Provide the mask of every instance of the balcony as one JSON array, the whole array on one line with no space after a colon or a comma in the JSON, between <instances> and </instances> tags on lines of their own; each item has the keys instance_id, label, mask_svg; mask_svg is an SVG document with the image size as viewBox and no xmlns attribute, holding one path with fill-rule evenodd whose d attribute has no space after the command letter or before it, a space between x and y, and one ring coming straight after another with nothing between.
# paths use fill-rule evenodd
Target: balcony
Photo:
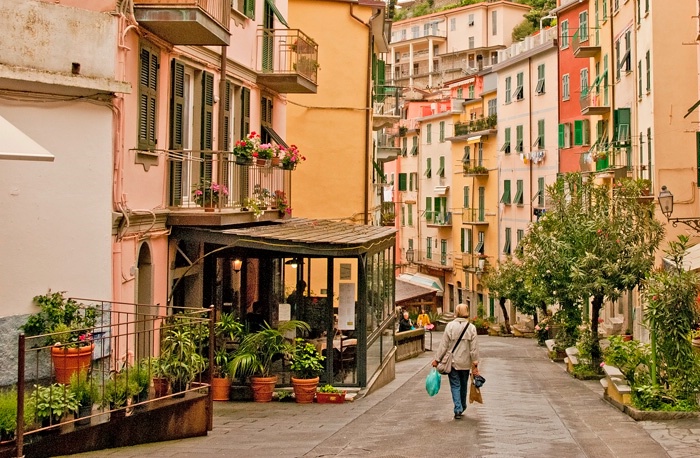
<instances>
[{"instance_id":1,"label":"balcony","mask_svg":"<svg viewBox=\"0 0 700 458\"><path fill-rule=\"evenodd\" d=\"M400 121L399 103L401 94L401 88L396 86L382 85L375 85L373 89L373 130L392 127Z\"/></svg>"},{"instance_id":2,"label":"balcony","mask_svg":"<svg viewBox=\"0 0 700 458\"><path fill-rule=\"evenodd\" d=\"M388 226L392 227L396 225L395 202L382 202L382 208L380 217L382 218L380 222L382 226Z\"/></svg>"},{"instance_id":3,"label":"balcony","mask_svg":"<svg viewBox=\"0 0 700 458\"><path fill-rule=\"evenodd\" d=\"M581 114L589 116L592 115L602 115L610 113L610 107L607 101L607 88L600 89L596 86L583 91L580 97Z\"/></svg>"},{"instance_id":4,"label":"balcony","mask_svg":"<svg viewBox=\"0 0 700 458\"><path fill-rule=\"evenodd\" d=\"M276 220L283 218L285 214L281 209L279 199L275 196L282 192L285 197L290 195L292 171L273 166L240 165L235 162L235 158L231 153L209 152L170 152L168 156L168 204L171 211L168 217L168 225L187 225L214 226ZM226 192L218 202L207 201L195 202L193 191L204 180L226 186ZM256 217L250 203L251 199L256 201L262 213ZM291 202L287 201L286 205L291 207Z\"/></svg>"},{"instance_id":5,"label":"balcony","mask_svg":"<svg viewBox=\"0 0 700 458\"><path fill-rule=\"evenodd\" d=\"M497 128L497 115L494 114L489 116L476 119L465 122L459 122L454 125L454 137L448 138L448 140L453 139L458 139L463 140L472 137L491 134L496 132Z\"/></svg>"},{"instance_id":6,"label":"balcony","mask_svg":"<svg viewBox=\"0 0 700 458\"><path fill-rule=\"evenodd\" d=\"M425 214L427 226L432 227L452 227L452 212L426 212Z\"/></svg>"},{"instance_id":7,"label":"balcony","mask_svg":"<svg viewBox=\"0 0 700 458\"><path fill-rule=\"evenodd\" d=\"M377 135L376 153L377 155L377 160L386 161L395 159L398 155L402 153L402 148L398 146L395 142L395 136L385 133L381 133Z\"/></svg>"},{"instance_id":8,"label":"balcony","mask_svg":"<svg viewBox=\"0 0 700 458\"><path fill-rule=\"evenodd\" d=\"M280 93L300 93L313 94L317 93L318 53L318 46L314 40L297 29L259 29L258 34L258 61L256 67L258 83Z\"/></svg>"},{"instance_id":9,"label":"balcony","mask_svg":"<svg viewBox=\"0 0 700 458\"><path fill-rule=\"evenodd\" d=\"M581 30L580 29L572 36L572 43L573 53L575 57L580 58L585 58L594 57L600 54L601 50L601 46L592 46L590 33L587 29L585 34L582 38L580 34Z\"/></svg>"},{"instance_id":10,"label":"balcony","mask_svg":"<svg viewBox=\"0 0 700 458\"><path fill-rule=\"evenodd\" d=\"M478 253L462 253L462 266L463 270L467 271L476 272L482 272L486 269L487 260L486 256Z\"/></svg>"},{"instance_id":11,"label":"balcony","mask_svg":"<svg viewBox=\"0 0 700 458\"><path fill-rule=\"evenodd\" d=\"M229 24L231 8L230 0L134 0L134 16L139 24L156 35L175 45L197 45L228 46L230 42Z\"/></svg>"},{"instance_id":12,"label":"balcony","mask_svg":"<svg viewBox=\"0 0 700 458\"><path fill-rule=\"evenodd\" d=\"M486 162L484 160L480 160L474 159L463 163L463 176L470 176L475 177L488 178L489 174L489 170L486 166Z\"/></svg>"},{"instance_id":13,"label":"balcony","mask_svg":"<svg viewBox=\"0 0 700 458\"><path fill-rule=\"evenodd\" d=\"M493 215L489 213L486 209L482 208L464 208L462 215L462 223L472 225L489 225L492 221Z\"/></svg>"},{"instance_id":14,"label":"balcony","mask_svg":"<svg viewBox=\"0 0 700 458\"><path fill-rule=\"evenodd\" d=\"M442 253L436 250L432 250L428 251L424 250L415 250L414 263L419 264L434 268L448 270L452 269L452 256L446 252Z\"/></svg>"}]
</instances>

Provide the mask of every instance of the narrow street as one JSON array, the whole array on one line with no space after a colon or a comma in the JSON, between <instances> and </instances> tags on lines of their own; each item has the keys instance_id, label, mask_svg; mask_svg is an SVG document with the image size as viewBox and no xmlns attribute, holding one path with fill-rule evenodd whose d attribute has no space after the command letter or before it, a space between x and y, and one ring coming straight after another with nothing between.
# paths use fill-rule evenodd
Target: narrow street
<instances>
[{"instance_id":1,"label":"narrow street","mask_svg":"<svg viewBox=\"0 0 700 458\"><path fill-rule=\"evenodd\" d=\"M215 403L215 429L206 437L75 455L89 457L211 457L215 456L246 457L327 457L331 456L406 457L460 456L479 457L682 457L700 455L700 419L656 422L635 422L602 399L602 387L598 381L578 381L565 373L563 364L550 362L543 347L538 347L534 339L508 338L480 336L482 374L488 379L482 390L484 405L469 405L463 420L454 420L447 378L443 377L441 390L433 399L426 394L424 383L434 352L427 352L420 357L397 364L396 378L391 384L363 398L340 405L299 405L292 403ZM436 332L433 349L440 339Z\"/></svg>"}]
</instances>

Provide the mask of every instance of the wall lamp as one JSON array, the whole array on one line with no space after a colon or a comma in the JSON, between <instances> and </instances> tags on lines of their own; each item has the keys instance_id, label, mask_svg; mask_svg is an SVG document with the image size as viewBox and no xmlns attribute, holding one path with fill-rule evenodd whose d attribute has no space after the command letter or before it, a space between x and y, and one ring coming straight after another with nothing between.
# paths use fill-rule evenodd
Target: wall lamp
<instances>
[{"instance_id":1,"label":"wall lamp","mask_svg":"<svg viewBox=\"0 0 700 458\"><path fill-rule=\"evenodd\" d=\"M238 259L235 259L233 262L233 270L237 273L239 273L242 267L242 260Z\"/></svg>"},{"instance_id":2,"label":"wall lamp","mask_svg":"<svg viewBox=\"0 0 700 458\"><path fill-rule=\"evenodd\" d=\"M411 247L407 249L405 254L406 256L406 261L410 264L412 264L414 260L414 251L412 247Z\"/></svg>"},{"instance_id":3,"label":"wall lamp","mask_svg":"<svg viewBox=\"0 0 700 458\"><path fill-rule=\"evenodd\" d=\"M673 211L674 203L674 199L673 194L669 191L665 185L661 187L658 197L659 204L661 211L670 223L675 227L680 223L684 224L697 232L700 232L700 218L695 217L679 218L670 218Z\"/></svg>"},{"instance_id":4,"label":"wall lamp","mask_svg":"<svg viewBox=\"0 0 700 458\"><path fill-rule=\"evenodd\" d=\"M293 258L285 262L285 265L289 265L290 266L294 269L296 269L298 266L303 264L302 260L301 260L298 258Z\"/></svg>"}]
</instances>

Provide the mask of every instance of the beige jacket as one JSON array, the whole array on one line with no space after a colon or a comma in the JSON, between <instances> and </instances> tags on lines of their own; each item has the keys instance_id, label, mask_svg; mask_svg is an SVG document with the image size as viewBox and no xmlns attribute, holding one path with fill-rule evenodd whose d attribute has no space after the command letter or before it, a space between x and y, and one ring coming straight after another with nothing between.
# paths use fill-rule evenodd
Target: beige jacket
<instances>
[{"instance_id":1,"label":"beige jacket","mask_svg":"<svg viewBox=\"0 0 700 458\"><path fill-rule=\"evenodd\" d=\"M466 323L469 326L453 354L453 359L452 368L460 370L470 370L473 361L478 362L479 358L476 327L470 323L467 318L457 318L446 325L442 340L436 354L436 360L440 361L446 352L452 350Z\"/></svg>"}]
</instances>

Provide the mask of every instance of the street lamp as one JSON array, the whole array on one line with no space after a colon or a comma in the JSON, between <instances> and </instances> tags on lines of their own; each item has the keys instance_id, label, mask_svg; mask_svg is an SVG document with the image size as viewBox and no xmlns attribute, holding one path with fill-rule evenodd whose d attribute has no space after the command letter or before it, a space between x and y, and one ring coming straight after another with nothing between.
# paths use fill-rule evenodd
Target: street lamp
<instances>
[{"instance_id":1,"label":"street lamp","mask_svg":"<svg viewBox=\"0 0 700 458\"><path fill-rule=\"evenodd\" d=\"M409 247L406 252L406 259L409 264L412 264L414 260L414 251L412 247Z\"/></svg>"},{"instance_id":2,"label":"street lamp","mask_svg":"<svg viewBox=\"0 0 700 458\"><path fill-rule=\"evenodd\" d=\"M237 273L239 273L242 267L242 260L238 259L235 259L233 262L233 270Z\"/></svg>"},{"instance_id":3,"label":"street lamp","mask_svg":"<svg viewBox=\"0 0 700 458\"><path fill-rule=\"evenodd\" d=\"M673 194L669 191L665 185L663 185L658 196L659 205L663 214L667 219L675 228L680 223L684 224L696 231L700 233L700 218L695 218L691 217L685 218L670 218L673 211L674 203L674 199Z\"/></svg>"}]
</instances>

